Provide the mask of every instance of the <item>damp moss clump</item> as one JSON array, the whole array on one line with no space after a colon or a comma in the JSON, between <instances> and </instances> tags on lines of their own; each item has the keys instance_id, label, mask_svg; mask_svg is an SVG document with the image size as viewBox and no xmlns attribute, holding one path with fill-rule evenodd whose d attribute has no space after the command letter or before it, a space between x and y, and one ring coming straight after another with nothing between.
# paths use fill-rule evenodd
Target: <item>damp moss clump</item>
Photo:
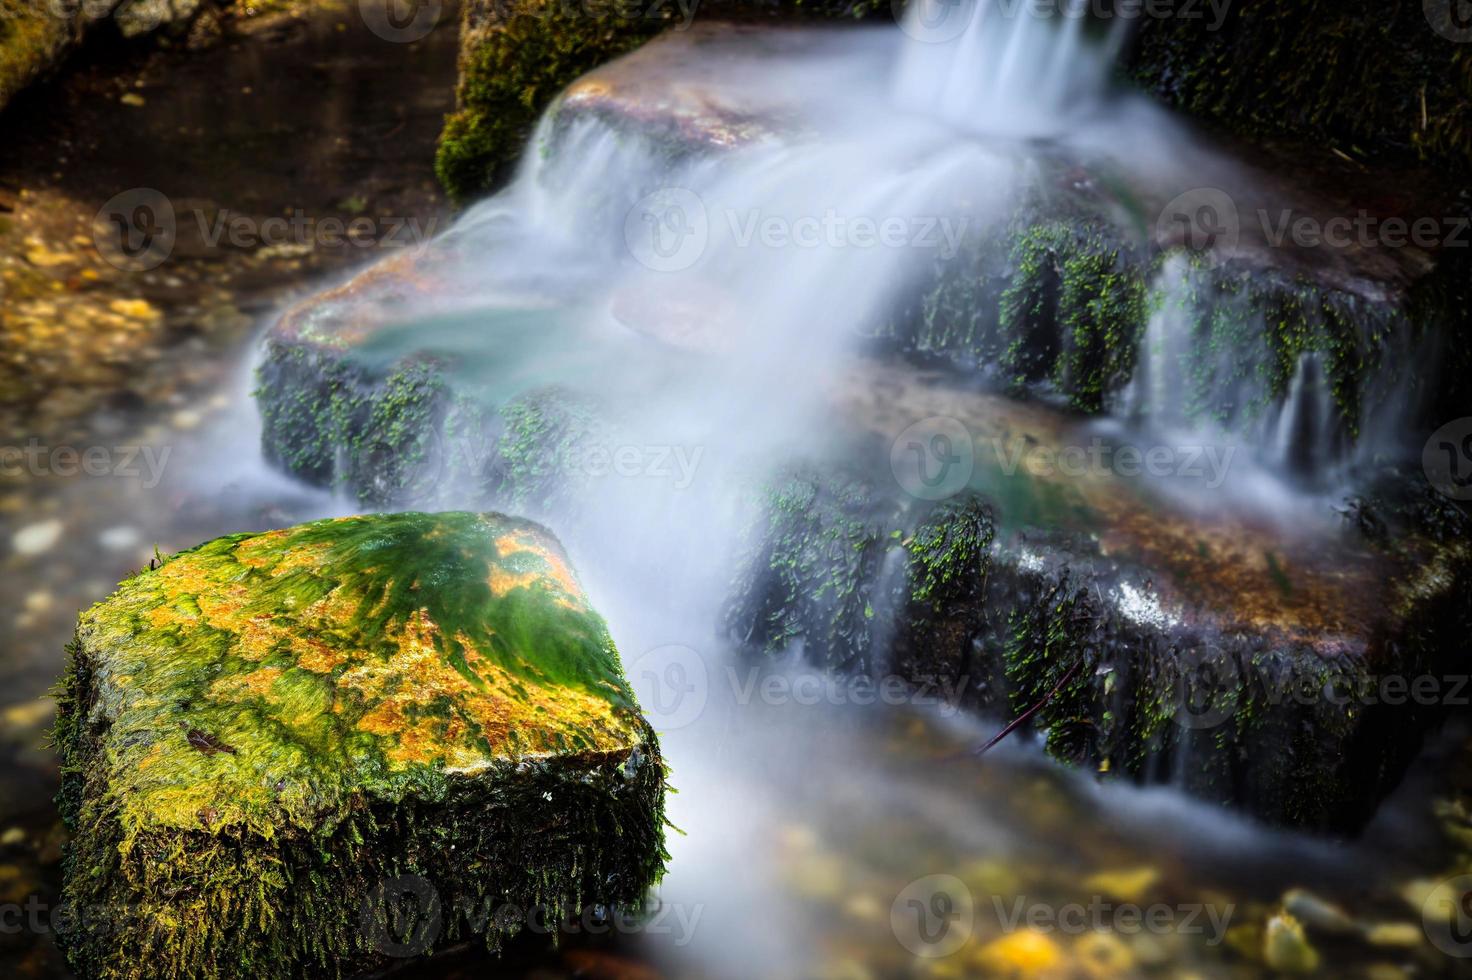
<instances>
[{"instance_id":1,"label":"damp moss clump","mask_svg":"<svg viewBox=\"0 0 1472 980\"><path fill-rule=\"evenodd\" d=\"M655 737L641 717L604 622L589 605L555 538L537 524L496 515L410 513L352 517L215 540L164 560L82 615L59 694L56 741L63 765L62 814L74 837L66 855L64 899L81 917L64 938L74 970L88 977L338 976L383 966L394 957L472 939L497 949L541 913L552 922L591 906L636 907L663 869L663 770ZM408 880L419 897L417 923L383 899Z\"/></svg>"}]
</instances>

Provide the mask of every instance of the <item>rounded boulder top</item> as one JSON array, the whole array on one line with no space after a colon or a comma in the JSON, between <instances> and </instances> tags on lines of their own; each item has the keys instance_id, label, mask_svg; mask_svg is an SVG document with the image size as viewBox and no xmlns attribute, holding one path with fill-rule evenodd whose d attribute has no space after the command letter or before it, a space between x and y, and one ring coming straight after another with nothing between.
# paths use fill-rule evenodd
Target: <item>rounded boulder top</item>
<instances>
[{"instance_id":1,"label":"rounded boulder top","mask_svg":"<svg viewBox=\"0 0 1472 980\"><path fill-rule=\"evenodd\" d=\"M72 671L87 673L90 719L107 721L109 781L131 830L240 826L269 834L286 822L309 829L333 820L357 794L388 800L431 790L437 782L528 759L633 752L649 738L605 623L589 604L556 538L537 524L490 513L405 513L337 518L285 529L220 538L178 554L137 575L81 617Z\"/></svg>"}]
</instances>

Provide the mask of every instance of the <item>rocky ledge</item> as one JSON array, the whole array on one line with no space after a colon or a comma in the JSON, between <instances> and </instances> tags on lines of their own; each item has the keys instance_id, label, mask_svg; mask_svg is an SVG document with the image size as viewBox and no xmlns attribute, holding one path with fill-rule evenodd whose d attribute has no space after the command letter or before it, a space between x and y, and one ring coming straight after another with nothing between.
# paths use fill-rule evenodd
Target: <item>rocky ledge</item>
<instances>
[{"instance_id":1,"label":"rocky ledge","mask_svg":"<svg viewBox=\"0 0 1472 980\"><path fill-rule=\"evenodd\" d=\"M1168 783L1275 823L1335 831L1358 828L1401 777L1424 737L1468 694L1461 653L1472 618L1472 523L1454 504L1404 476L1388 475L1377 488L1347 502L1343 518L1271 516L1217 497L1205 511L1130 473L1129 455L1150 448L1042 407L957 388L943 374L865 363L832 381L831 402L852 433L841 464L820 460L795 465L763 487L725 624L735 642L762 656L797 656L835 671L904 678L931 690L958 690L964 705L1001 719L1041 706L1028 724L1055 758L1139 783ZM906 448L939 435L951 441L955 473L929 489L907 465ZM1201 482L1223 464L1202 457Z\"/></svg>"},{"instance_id":2,"label":"rocky ledge","mask_svg":"<svg viewBox=\"0 0 1472 980\"><path fill-rule=\"evenodd\" d=\"M591 608L555 539L541 526L492 514L404 514L344 518L214 540L143 571L82 616L61 692L55 739L63 760L62 814L74 837L66 855L64 900L83 917L66 938L73 969L88 977L336 976L384 966L395 958L474 938L496 949L538 910L552 921L590 906L637 907L663 868L663 769L656 738L639 713L605 624ZM517 913L488 919L457 914L486 908ZM405 886L418 903L395 904Z\"/></svg>"}]
</instances>

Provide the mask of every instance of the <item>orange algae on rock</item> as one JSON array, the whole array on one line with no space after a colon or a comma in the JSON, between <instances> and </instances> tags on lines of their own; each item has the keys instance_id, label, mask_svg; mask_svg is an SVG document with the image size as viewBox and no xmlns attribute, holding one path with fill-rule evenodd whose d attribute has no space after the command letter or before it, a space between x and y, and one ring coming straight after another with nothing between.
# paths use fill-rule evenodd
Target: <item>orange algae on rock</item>
<instances>
[{"instance_id":1,"label":"orange algae on rock","mask_svg":"<svg viewBox=\"0 0 1472 980\"><path fill-rule=\"evenodd\" d=\"M211 541L137 575L82 616L62 687L56 738L65 770L61 807L76 836L67 861L66 898L92 906L123 902L134 914L108 937L81 933L69 941L72 964L83 976L222 975L247 962L263 976L370 968L383 957L358 920L379 879L433 870L435 887L474 903L491 894L564 911L587 903L636 905L662 870L663 772L654 735L639 713L605 624L589 604L555 537L535 524L495 514L405 514L349 517ZM484 937L493 948L504 938L492 922Z\"/></svg>"}]
</instances>

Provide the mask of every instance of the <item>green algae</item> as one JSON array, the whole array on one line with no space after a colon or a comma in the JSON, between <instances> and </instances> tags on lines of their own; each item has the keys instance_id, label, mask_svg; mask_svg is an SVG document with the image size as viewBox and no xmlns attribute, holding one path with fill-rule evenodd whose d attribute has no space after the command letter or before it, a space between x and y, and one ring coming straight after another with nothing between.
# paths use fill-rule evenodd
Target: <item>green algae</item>
<instances>
[{"instance_id":1,"label":"green algae","mask_svg":"<svg viewBox=\"0 0 1472 980\"><path fill-rule=\"evenodd\" d=\"M60 808L75 837L67 858L66 899L88 909L124 909L126 920L68 938L74 966L86 976L227 976L241 964L264 976L349 973L382 958L360 924L360 906L378 882L402 874L428 874L458 902L499 896L523 908L579 909L585 901L636 906L662 869L662 769L653 735L639 715L605 624L588 605L555 540L538 525L493 514L400 514L346 518L209 542L137 575L82 617L60 693L55 739L64 763ZM494 949L511 933L493 926L483 938Z\"/></svg>"}]
</instances>

